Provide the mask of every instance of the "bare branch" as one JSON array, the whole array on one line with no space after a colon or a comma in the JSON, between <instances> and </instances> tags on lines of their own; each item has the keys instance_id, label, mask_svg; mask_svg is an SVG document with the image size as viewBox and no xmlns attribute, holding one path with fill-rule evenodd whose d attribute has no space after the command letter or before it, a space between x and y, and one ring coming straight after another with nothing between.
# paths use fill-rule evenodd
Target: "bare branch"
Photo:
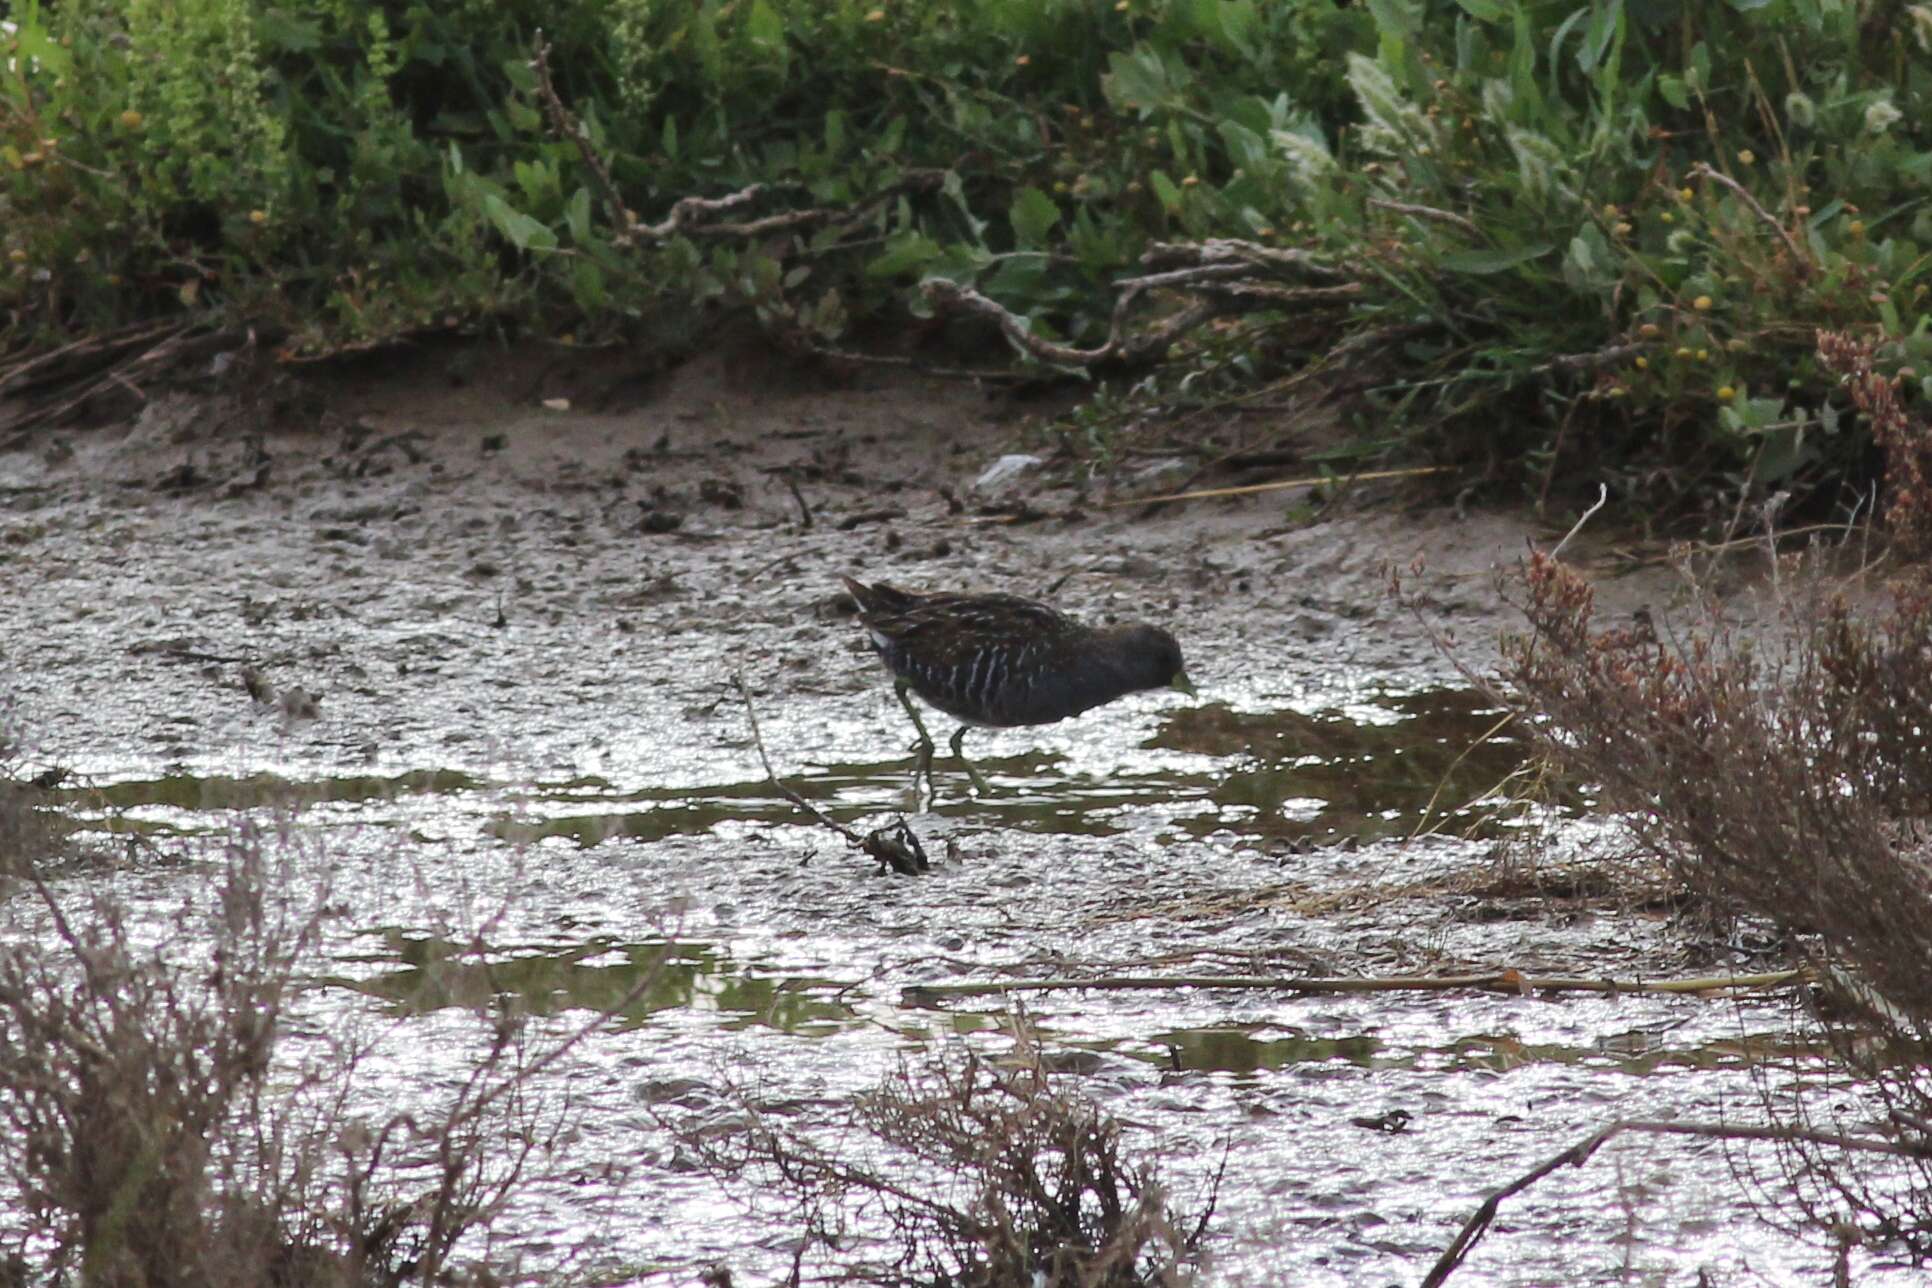
<instances>
[{"instance_id":1,"label":"bare branch","mask_svg":"<svg viewBox=\"0 0 1932 1288\"><path fill-rule=\"evenodd\" d=\"M1030 356L1049 364L1067 367L1088 367L1110 363L1137 361L1166 348L1173 340L1209 317L1216 310L1209 301L1198 301L1137 336L1123 338L1126 311L1141 291L1134 289L1125 290L1116 302L1108 340L1097 348L1084 349L1047 340L1031 331L1028 321L974 289L941 279L931 279L923 285L923 294L938 309L979 315L997 323L1010 342Z\"/></svg>"},{"instance_id":2,"label":"bare branch","mask_svg":"<svg viewBox=\"0 0 1932 1288\"><path fill-rule=\"evenodd\" d=\"M1313 252L1292 248L1273 247L1236 239L1209 239L1198 243L1154 243L1142 254L1141 263L1150 268L1171 265L1239 264L1254 267L1288 270L1328 279L1346 278L1348 274L1330 264Z\"/></svg>"},{"instance_id":3,"label":"bare branch","mask_svg":"<svg viewBox=\"0 0 1932 1288\"><path fill-rule=\"evenodd\" d=\"M1479 239L1487 240L1479 227L1467 218L1448 211L1378 198L1371 198L1367 201L1370 206L1398 214L1430 220L1451 225Z\"/></svg>"},{"instance_id":4,"label":"bare branch","mask_svg":"<svg viewBox=\"0 0 1932 1288\"><path fill-rule=\"evenodd\" d=\"M538 80L538 91L553 130L557 135L571 140L597 183L619 240L627 240L635 217L628 211L605 163L591 146L585 128L564 105L556 92L549 68L549 46L540 27L535 34L535 45L532 65Z\"/></svg>"},{"instance_id":5,"label":"bare branch","mask_svg":"<svg viewBox=\"0 0 1932 1288\"><path fill-rule=\"evenodd\" d=\"M1709 179L1728 188L1765 223L1778 233L1792 258L1794 266L1802 271L1810 269L1812 263L1811 256L1802 249L1785 226L1766 210L1749 191L1735 180L1715 170L1706 163L1698 162L1688 172L1691 177Z\"/></svg>"},{"instance_id":6,"label":"bare branch","mask_svg":"<svg viewBox=\"0 0 1932 1288\"><path fill-rule=\"evenodd\" d=\"M1438 1288L1452 1275L1495 1218L1503 1200L1521 1192L1564 1165L1580 1166L1613 1137L1628 1132L1719 1139L1821 1145L1848 1152L1876 1153L1900 1157L1929 1157L1932 1151L1927 1145L1790 1128L1666 1121L1619 1120L1583 1138L1511 1182L1491 1192L1439 1258L1423 1282L1423 1288Z\"/></svg>"}]
</instances>

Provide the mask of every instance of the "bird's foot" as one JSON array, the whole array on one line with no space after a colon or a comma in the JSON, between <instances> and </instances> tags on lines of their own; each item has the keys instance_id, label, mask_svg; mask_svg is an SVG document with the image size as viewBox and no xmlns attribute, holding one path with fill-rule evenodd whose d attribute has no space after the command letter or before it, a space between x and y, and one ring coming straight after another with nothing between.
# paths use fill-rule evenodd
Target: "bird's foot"
<instances>
[{"instance_id":1,"label":"bird's foot","mask_svg":"<svg viewBox=\"0 0 1932 1288\"><path fill-rule=\"evenodd\" d=\"M936 803L937 793L932 768L936 746L928 739L922 739L914 744L915 762L912 778L912 789L914 809L927 808ZM925 805L920 804L919 784L923 777L926 789Z\"/></svg>"}]
</instances>

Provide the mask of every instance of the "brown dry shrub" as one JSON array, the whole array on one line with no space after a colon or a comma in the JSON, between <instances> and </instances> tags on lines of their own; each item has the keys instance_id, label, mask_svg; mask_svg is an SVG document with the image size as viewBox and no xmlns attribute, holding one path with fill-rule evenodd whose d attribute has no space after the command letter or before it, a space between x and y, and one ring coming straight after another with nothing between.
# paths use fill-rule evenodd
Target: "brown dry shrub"
<instances>
[{"instance_id":1,"label":"brown dry shrub","mask_svg":"<svg viewBox=\"0 0 1932 1288\"><path fill-rule=\"evenodd\" d=\"M1815 341L1822 365L1844 382L1856 407L1868 418L1873 439L1885 458L1886 523L1902 554L1915 558L1932 552L1932 425L1908 414L1900 398L1903 375L1888 378L1874 369L1876 345L1873 339L1820 330Z\"/></svg>"},{"instance_id":2,"label":"brown dry shrub","mask_svg":"<svg viewBox=\"0 0 1932 1288\"><path fill-rule=\"evenodd\" d=\"M60 848L62 829L46 804L45 793L26 771L25 740L12 694L0 690L0 896L4 896L15 881L41 868Z\"/></svg>"},{"instance_id":3,"label":"brown dry shrub","mask_svg":"<svg viewBox=\"0 0 1932 1288\"><path fill-rule=\"evenodd\" d=\"M740 1130L720 1133L686 1125L676 1128L680 1138L713 1175L731 1185L782 1195L794 1205L807 1238L798 1253L802 1264L815 1247L839 1253L841 1280L875 1285L1058 1288L1166 1288L1194 1282L1190 1271L1215 1203L1211 1192L1199 1212L1183 1215L1169 1206L1167 1190L1152 1161L1124 1150L1121 1124L1087 1097L1065 1089L1044 1064L1036 1042L1022 1025L1013 1055L996 1065L973 1053L902 1065L858 1104L853 1118L857 1134L834 1152L752 1110ZM863 1212L881 1218L896 1251L888 1258L856 1259L853 1219Z\"/></svg>"},{"instance_id":4,"label":"brown dry shrub","mask_svg":"<svg viewBox=\"0 0 1932 1288\"><path fill-rule=\"evenodd\" d=\"M1826 1030L1841 1061L1888 1112L1878 1129L1916 1147L1932 1133L1932 768L1932 592L1924 581L1903 583L1882 609L1861 614L1817 579L1783 604L1783 642L1760 645L1733 628L1713 605L1678 639L1644 625L1598 628L1592 588L1579 573L1540 554L1525 570L1527 635L1504 643L1505 693L1566 772L1599 785L1604 806L1622 813L1641 844L1721 913L1772 923L1831 991ZM1800 1201L1823 1219L1932 1256L1932 1166L1923 1157L1903 1164L1907 1179L1860 1176L1852 1160L1811 1149L1789 1160Z\"/></svg>"},{"instance_id":5,"label":"brown dry shrub","mask_svg":"<svg viewBox=\"0 0 1932 1288\"><path fill-rule=\"evenodd\" d=\"M277 1053L291 992L316 963L312 954L325 897L283 896L289 875L273 861L292 836L241 824L224 840L223 869L208 899L182 909L158 944L149 920L133 921L117 896L30 876L16 906L0 956L0 1239L9 1269L106 1288L376 1288L406 1282L465 1282L452 1258L460 1241L486 1224L519 1182L535 1140L520 1095L524 1074L514 1023L499 1016L488 1048L441 1106L369 1119L351 1108L362 1047L338 1034L313 1035L307 1057L292 1062Z\"/></svg>"}]
</instances>

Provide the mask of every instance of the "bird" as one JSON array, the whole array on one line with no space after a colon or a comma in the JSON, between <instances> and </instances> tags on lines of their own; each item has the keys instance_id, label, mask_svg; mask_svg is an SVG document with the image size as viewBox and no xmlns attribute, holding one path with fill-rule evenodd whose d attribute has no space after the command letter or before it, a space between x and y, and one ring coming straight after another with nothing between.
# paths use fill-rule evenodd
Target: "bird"
<instances>
[{"instance_id":1,"label":"bird","mask_svg":"<svg viewBox=\"0 0 1932 1288\"><path fill-rule=\"evenodd\" d=\"M1010 727L1058 722L1136 691L1170 688L1196 697L1175 636L1160 627L1139 624L1102 628L1085 626L1044 603L1010 594L927 593L907 590L881 582L868 585L849 576L841 578L856 603L873 647L894 679L895 693L919 732L919 759L914 781L923 773L930 789L934 744L909 694L962 722L950 741L951 750L983 797L992 791L962 749L969 726Z\"/></svg>"}]
</instances>

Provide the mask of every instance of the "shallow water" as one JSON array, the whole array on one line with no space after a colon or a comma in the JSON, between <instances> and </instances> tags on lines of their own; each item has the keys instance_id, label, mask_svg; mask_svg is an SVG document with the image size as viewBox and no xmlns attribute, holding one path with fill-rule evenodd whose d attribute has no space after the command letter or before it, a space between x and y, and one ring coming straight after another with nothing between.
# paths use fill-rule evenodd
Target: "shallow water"
<instances>
[{"instance_id":1,"label":"shallow water","mask_svg":"<svg viewBox=\"0 0 1932 1288\"><path fill-rule=\"evenodd\" d=\"M1587 794L1546 784L1536 808L1501 804L1526 744L1396 613L1363 609L1378 573L1340 532L1312 600L1307 558L1245 531L1210 542L1184 524L975 529L933 497L912 504L891 574L914 584L1049 585L1068 563L1104 570L1129 540L1189 576L1093 572L1060 596L1072 611L1176 622L1202 699L1142 694L1057 727L975 732L966 745L997 791L982 801L942 755L934 808L908 815L936 867L916 879L882 874L766 782L732 675L751 685L767 751L786 784L845 825L866 830L913 806L908 726L834 597L836 571L887 558L869 533L788 527L785 495L642 544L592 483L567 489L568 462L497 471L488 459L441 474L344 481L317 469L278 493L218 501L55 489L35 510L0 590L35 627L1 640L36 764L66 768L58 805L123 856L113 871L64 875L62 889L112 888L155 942L218 869L218 845L245 818L271 829L281 894L326 907L322 962L305 976L292 1033L367 1028L361 1093L372 1106L427 1105L489 1040L488 1010L511 1005L553 1040L611 1008L615 1018L546 1067L532 1089L556 1116L531 1185L476 1247L536 1278L685 1284L714 1262L751 1284L783 1280L802 1227L767 1195L728 1190L689 1161L671 1126L732 1123L747 1101L803 1134L850 1145L849 1107L903 1062L967 1046L997 1058L1022 1012L1052 1069L1125 1123L1130 1151L1158 1162L1185 1206L1224 1168L1205 1264L1212 1284L1414 1284L1488 1189L1615 1118L1762 1119L1761 1092L1802 1079L1835 1094L1788 999L1423 992L1325 995L1278 989L1065 990L923 1003L910 985L1117 974L1359 976L1500 971L1633 978L1725 972L1657 910L1576 888L1566 860L1614 851L1615 824L1590 815ZM1455 1283L1819 1283L1825 1254L1757 1223L1733 1165L1775 1170L1768 1152L1640 1136L1515 1198ZM313 719L243 692L242 665L322 698ZM821 520L859 493L818 495ZM1868 1264L1859 1283L1913 1282Z\"/></svg>"}]
</instances>

